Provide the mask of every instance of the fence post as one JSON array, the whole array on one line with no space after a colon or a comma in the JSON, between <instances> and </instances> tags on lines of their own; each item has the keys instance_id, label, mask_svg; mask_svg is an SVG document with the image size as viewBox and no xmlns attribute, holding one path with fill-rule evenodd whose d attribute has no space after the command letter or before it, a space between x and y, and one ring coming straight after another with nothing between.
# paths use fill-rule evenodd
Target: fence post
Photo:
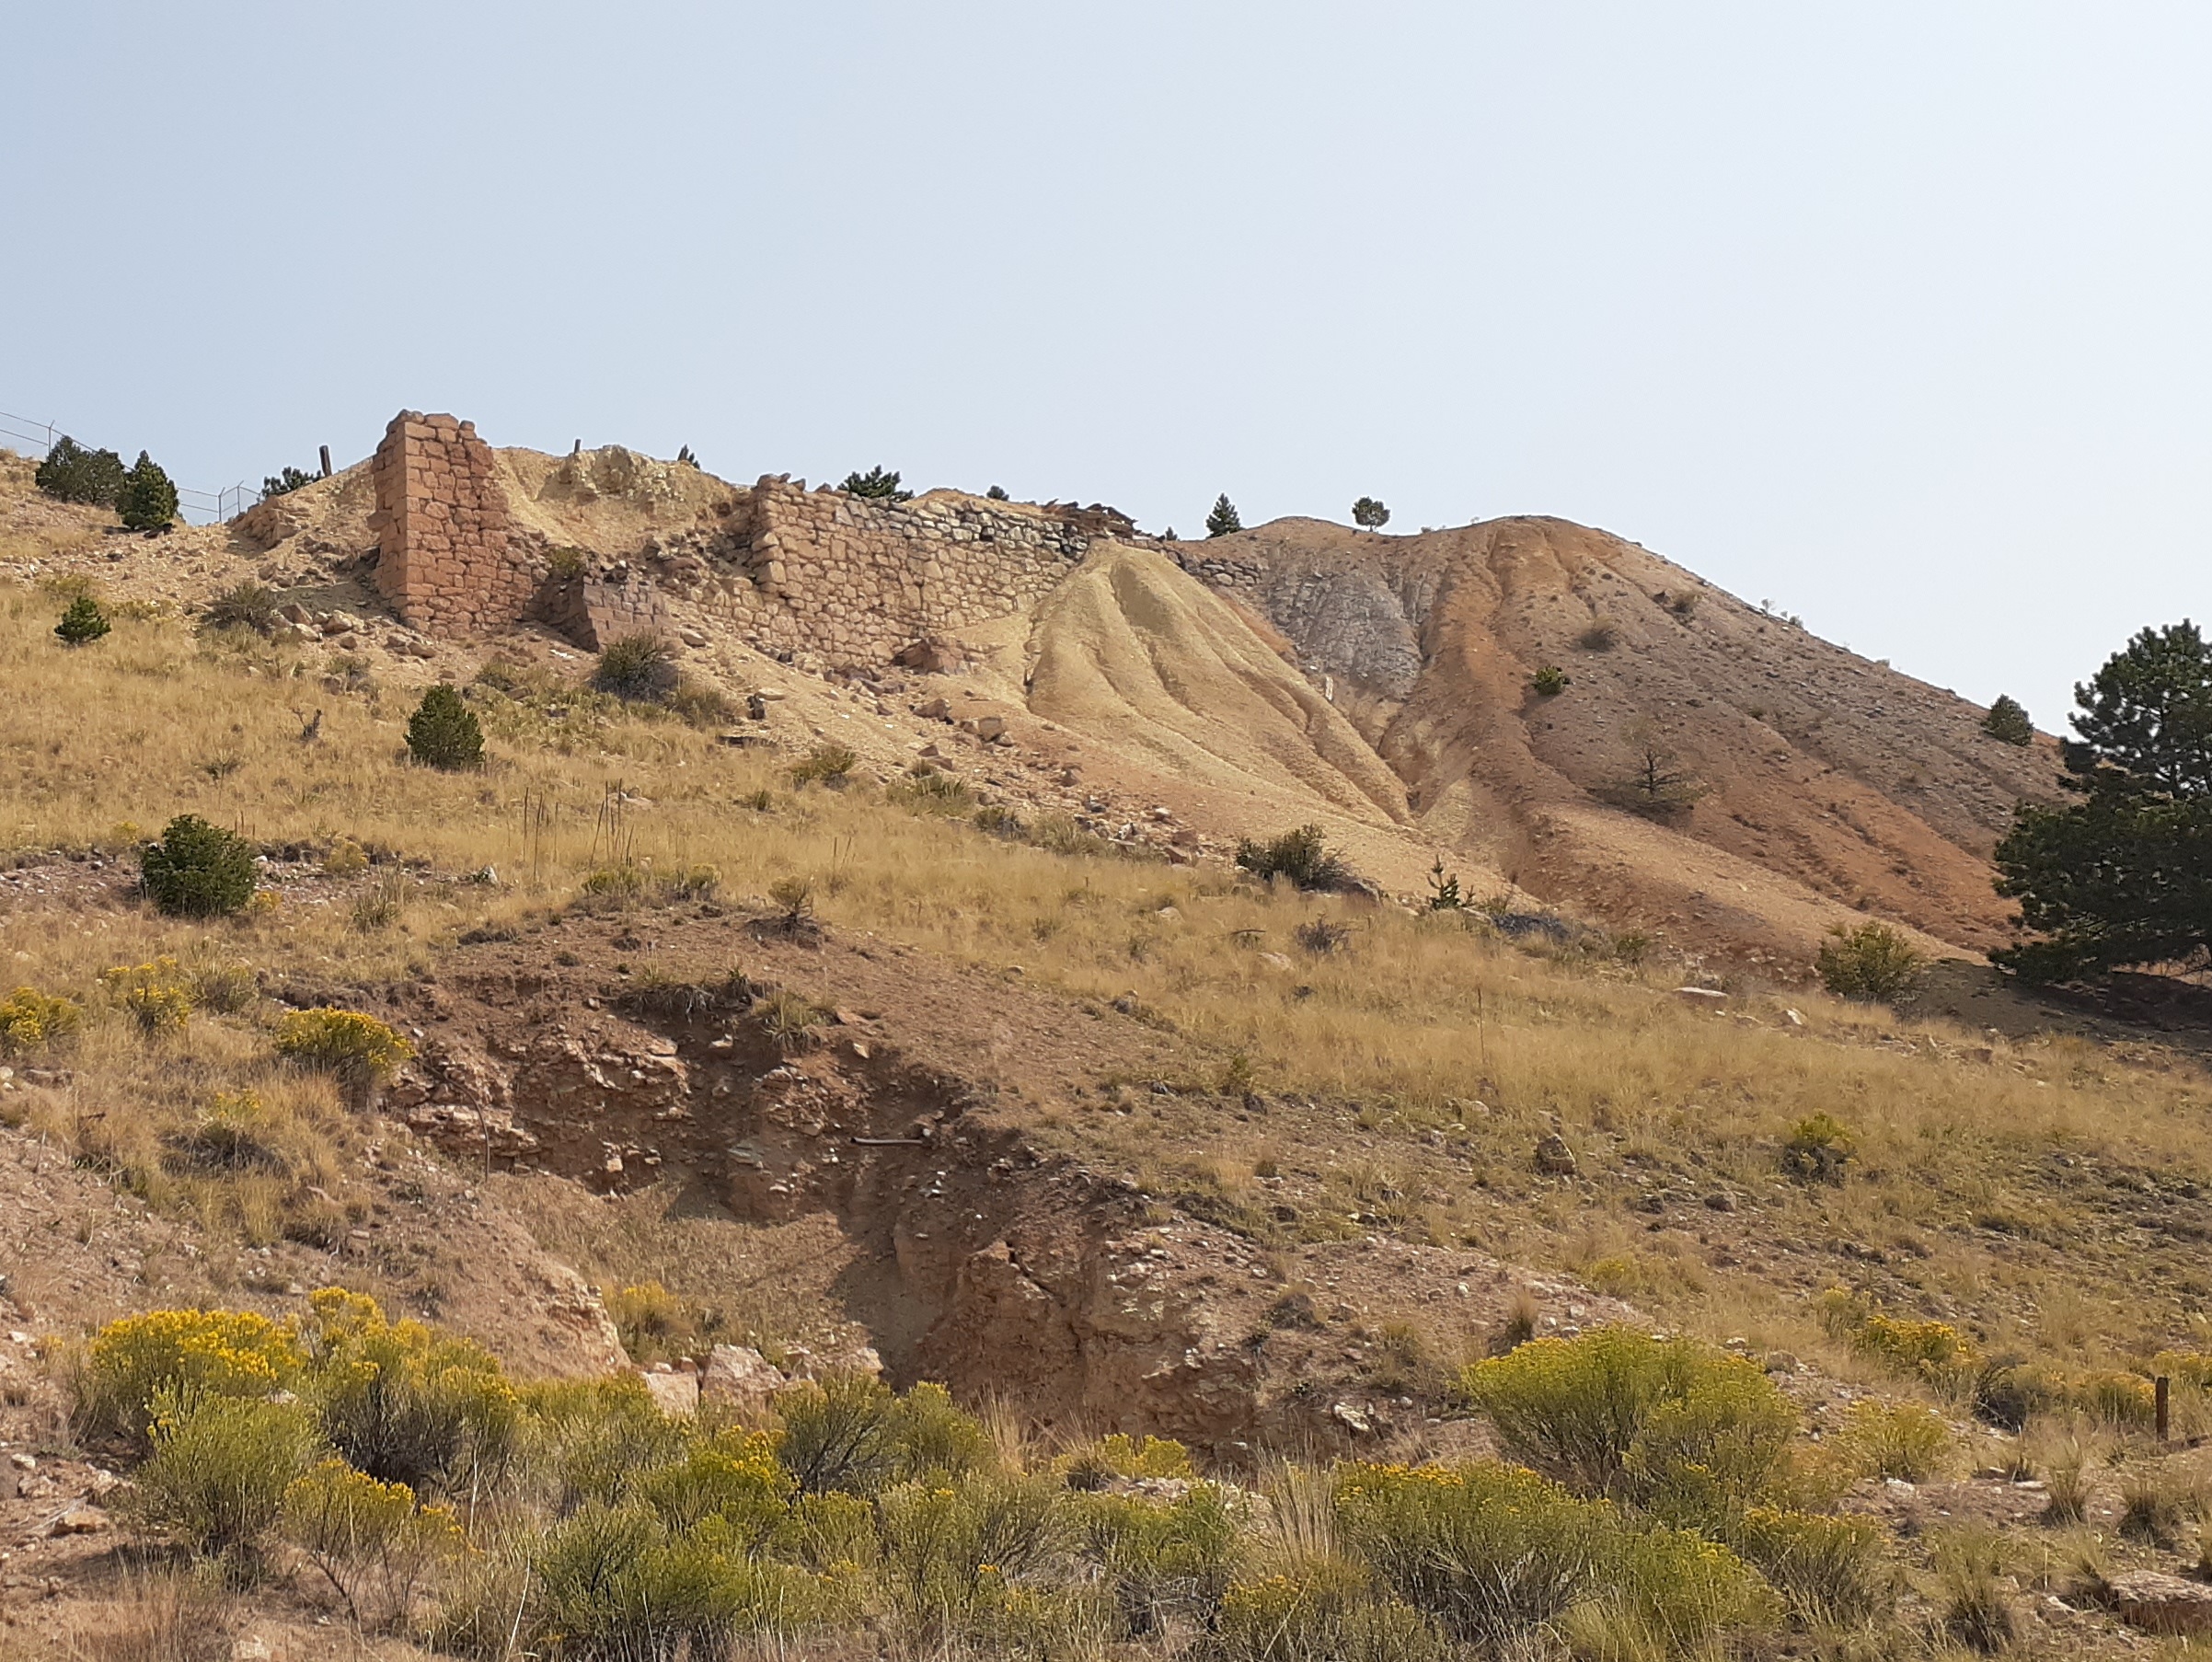
<instances>
[{"instance_id":1,"label":"fence post","mask_svg":"<svg viewBox=\"0 0 2212 1662\"><path fill-rule=\"evenodd\" d=\"M2171 1426L2171 1379L2167 1376L2158 1376L2154 1380L2155 1395L2156 1435L2161 1446L2170 1439Z\"/></svg>"},{"instance_id":2,"label":"fence post","mask_svg":"<svg viewBox=\"0 0 2212 1662\"><path fill-rule=\"evenodd\" d=\"M330 478L333 472L329 446L326 444L319 447L321 477L325 479Z\"/></svg>"}]
</instances>

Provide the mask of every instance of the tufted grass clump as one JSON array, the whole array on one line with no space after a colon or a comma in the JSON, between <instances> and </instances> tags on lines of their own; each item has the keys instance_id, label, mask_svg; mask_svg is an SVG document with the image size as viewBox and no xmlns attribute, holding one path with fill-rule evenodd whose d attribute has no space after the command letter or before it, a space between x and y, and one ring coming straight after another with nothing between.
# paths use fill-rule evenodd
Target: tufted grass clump
<instances>
[{"instance_id":1,"label":"tufted grass clump","mask_svg":"<svg viewBox=\"0 0 2212 1662\"><path fill-rule=\"evenodd\" d=\"M289 1012L278 1021L273 1042L277 1054L298 1066L333 1075L343 1086L359 1091L386 1081L414 1053L411 1044L393 1027L370 1015L339 1009L323 1007Z\"/></svg>"},{"instance_id":2,"label":"tufted grass clump","mask_svg":"<svg viewBox=\"0 0 2212 1662\"><path fill-rule=\"evenodd\" d=\"M1237 1582L1225 1593L1215 1641L1220 1662L1445 1662L1447 1645L1432 1622L1417 1610L1375 1587L1364 1568L1339 1562L1323 1561Z\"/></svg>"},{"instance_id":3,"label":"tufted grass clump","mask_svg":"<svg viewBox=\"0 0 2212 1662\"><path fill-rule=\"evenodd\" d=\"M641 631L612 641L603 649L590 681L594 689L631 702L660 702L674 693L681 681L675 649L666 638L654 631Z\"/></svg>"},{"instance_id":4,"label":"tufted grass clump","mask_svg":"<svg viewBox=\"0 0 2212 1662\"><path fill-rule=\"evenodd\" d=\"M842 788L859 761L858 754L847 746L832 743L816 745L803 759L789 768L789 776L794 786L819 783L834 789Z\"/></svg>"},{"instance_id":5,"label":"tufted grass clump","mask_svg":"<svg viewBox=\"0 0 2212 1662\"><path fill-rule=\"evenodd\" d=\"M1265 840L1241 840L1236 857L1236 865L1263 881L1280 875L1303 891L1332 891L1348 885L1352 873L1342 859L1327 846L1319 825L1308 824Z\"/></svg>"}]
</instances>

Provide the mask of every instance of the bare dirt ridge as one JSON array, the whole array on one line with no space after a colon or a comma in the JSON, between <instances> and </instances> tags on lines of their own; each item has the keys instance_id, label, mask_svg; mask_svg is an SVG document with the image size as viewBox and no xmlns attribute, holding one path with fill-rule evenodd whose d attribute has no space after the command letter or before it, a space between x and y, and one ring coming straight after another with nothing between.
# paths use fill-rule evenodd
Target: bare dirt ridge
<instances>
[{"instance_id":1,"label":"bare dirt ridge","mask_svg":"<svg viewBox=\"0 0 2212 1662\"><path fill-rule=\"evenodd\" d=\"M1630 541L1553 518L1517 518L1397 537L1297 518L1194 545L1102 535L1041 601L1008 591L1005 616L916 642L912 663L824 667L738 628L727 598L767 581L742 524L747 490L613 446L564 458L495 451L491 472L523 547L581 549L680 640L689 670L741 698L764 690L775 701L734 735L799 748L827 739L850 744L887 777L917 759L980 759L1011 806L1071 814L1089 828L1200 856L1310 819L1388 891L1418 898L1438 856L1478 894L1520 890L1573 913L1774 977L1801 977L1826 931L1874 916L1908 926L1930 951L1978 953L2006 939L2010 909L1992 890L1989 855L2016 802L2054 794L2056 743L2013 747L1981 733L1979 706L1838 648L1723 593ZM466 677L488 652L580 664L574 646L536 623L483 641L444 641L397 623L377 588L374 502L365 465L263 504L236 523L148 540L78 525L10 474L5 539L42 541L40 569L89 570L114 590L196 605L236 577L255 576L311 614L300 635L393 664L398 682ZM1654 755L1675 786L1642 813L1630 781ZM1572 678L1553 698L1529 685L1546 664ZM926 500L946 514L970 499L942 491Z\"/></svg>"}]
</instances>

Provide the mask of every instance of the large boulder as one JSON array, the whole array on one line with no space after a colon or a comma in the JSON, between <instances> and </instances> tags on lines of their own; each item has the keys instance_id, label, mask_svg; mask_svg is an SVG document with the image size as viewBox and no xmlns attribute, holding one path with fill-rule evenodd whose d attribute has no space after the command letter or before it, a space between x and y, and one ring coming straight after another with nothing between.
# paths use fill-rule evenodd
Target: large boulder
<instances>
[{"instance_id":1,"label":"large boulder","mask_svg":"<svg viewBox=\"0 0 2212 1662\"><path fill-rule=\"evenodd\" d=\"M790 1382L783 1372L753 1347L721 1345L711 1348L698 1389L702 1401L731 1407L747 1415L766 1411L775 1392Z\"/></svg>"}]
</instances>

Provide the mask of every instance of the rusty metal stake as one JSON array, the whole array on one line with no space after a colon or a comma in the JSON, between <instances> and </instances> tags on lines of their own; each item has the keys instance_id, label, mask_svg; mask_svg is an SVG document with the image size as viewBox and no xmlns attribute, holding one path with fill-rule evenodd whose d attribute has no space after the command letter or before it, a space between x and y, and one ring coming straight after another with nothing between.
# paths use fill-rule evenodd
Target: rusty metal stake
<instances>
[{"instance_id":1,"label":"rusty metal stake","mask_svg":"<svg viewBox=\"0 0 2212 1662\"><path fill-rule=\"evenodd\" d=\"M2155 1378L2155 1408L2157 1438L2162 1446L2170 1439L2171 1425L2171 1379L2165 1375Z\"/></svg>"}]
</instances>

